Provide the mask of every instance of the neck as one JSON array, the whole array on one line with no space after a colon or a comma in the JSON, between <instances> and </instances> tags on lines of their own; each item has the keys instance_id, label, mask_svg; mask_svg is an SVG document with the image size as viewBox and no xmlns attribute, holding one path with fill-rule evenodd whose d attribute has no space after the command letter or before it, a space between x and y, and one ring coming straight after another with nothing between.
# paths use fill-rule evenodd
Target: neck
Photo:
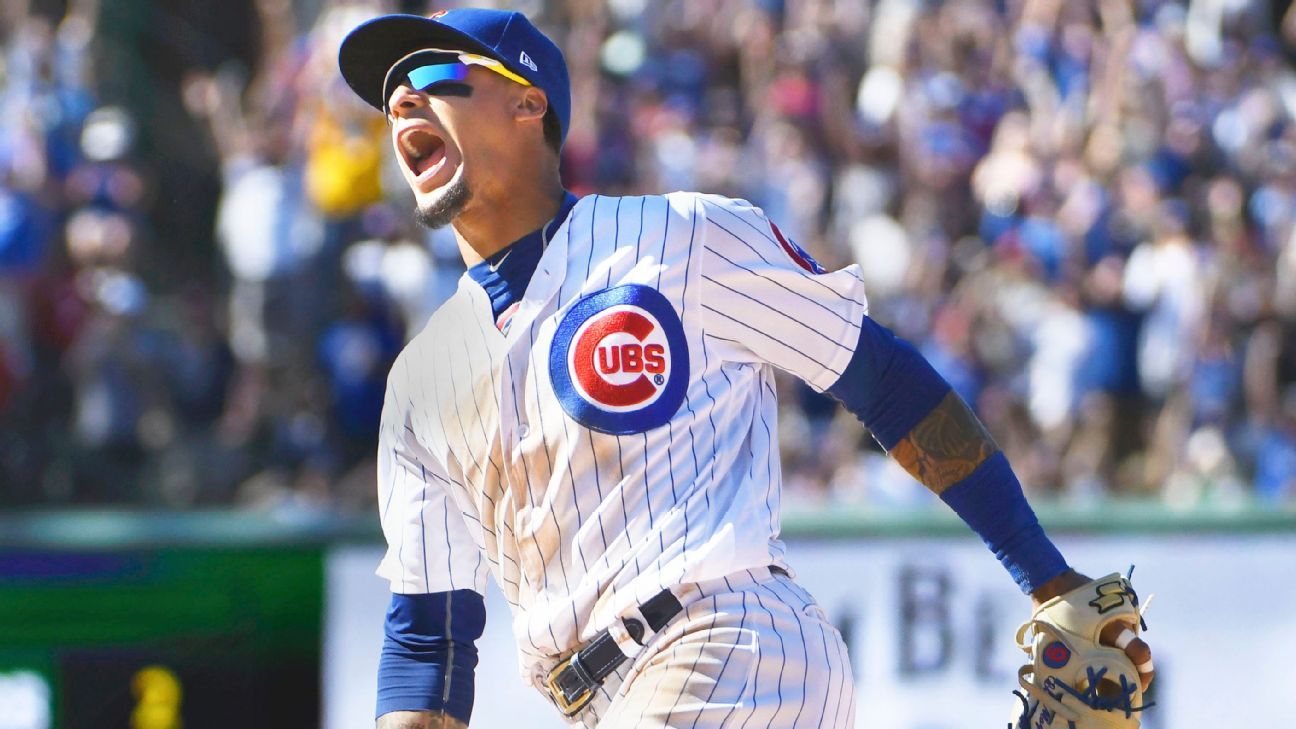
<instances>
[{"instance_id":1,"label":"neck","mask_svg":"<svg viewBox=\"0 0 1296 729\"><path fill-rule=\"evenodd\" d=\"M541 228L559 212L564 196L564 188L555 169L553 174L533 177L525 181L516 178L499 186L475 190L470 203L452 222L461 254L467 266L473 266L528 234Z\"/></svg>"}]
</instances>

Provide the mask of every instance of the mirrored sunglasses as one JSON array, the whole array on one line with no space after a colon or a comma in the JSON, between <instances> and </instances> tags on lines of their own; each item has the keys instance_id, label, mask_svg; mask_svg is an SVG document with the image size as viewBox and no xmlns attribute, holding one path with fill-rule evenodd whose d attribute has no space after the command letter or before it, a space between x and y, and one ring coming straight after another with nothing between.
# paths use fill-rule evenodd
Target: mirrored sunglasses
<instances>
[{"instance_id":1,"label":"mirrored sunglasses","mask_svg":"<svg viewBox=\"0 0 1296 729\"><path fill-rule=\"evenodd\" d=\"M439 84L449 82L462 82L467 78L470 66L481 66L523 86L533 86L531 82L508 69L497 59L475 54L435 49L427 49L408 56L393 66L388 76L384 97L384 112L390 113L386 106L391 94L400 83L407 83L414 91L427 92Z\"/></svg>"}]
</instances>

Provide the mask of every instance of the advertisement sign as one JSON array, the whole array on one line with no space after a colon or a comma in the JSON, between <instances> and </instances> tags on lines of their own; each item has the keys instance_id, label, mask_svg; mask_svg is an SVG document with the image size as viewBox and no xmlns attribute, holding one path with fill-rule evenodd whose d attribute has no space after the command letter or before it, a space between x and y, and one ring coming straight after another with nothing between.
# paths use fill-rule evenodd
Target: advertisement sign
<instances>
[{"instance_id":1,"label":"advertisement sign","mask_svg":"<svg viewBox=\"0 0 1296 729\"><path fill-rule=\"evenodd\" d=\"M863 729L1005 729L1015 703L1016 671L1025 659L1012 640L1018 625L1029 616L1030 604L982 545L971 539L893 539L869 541L789 542L789 560L800 580L816 597L848 639L857 685L857 726ZM1296 554L1296 537L1280 535L1256 536L1185 536L1060 538L1060 546L1077 568L1095 577L1138 563L1133 579L1145 602L1155 592L1147 617L1159 679L1149 698L1158 704L1144 716L1144 729L1280 728L1296 713L1296 697L1284 658L1296 641L1296 581L1284 579ZM350 547L331 553L326 568L328 587L325 635L324 726L328 729L369 725L373 721L374 679L388 594L385 583L372 574L382 550ZM473 727L565 727L551 706L519 678L507 605L494 589L488 597L488 627L481 643Z\"/></svg>"}]
</instances>

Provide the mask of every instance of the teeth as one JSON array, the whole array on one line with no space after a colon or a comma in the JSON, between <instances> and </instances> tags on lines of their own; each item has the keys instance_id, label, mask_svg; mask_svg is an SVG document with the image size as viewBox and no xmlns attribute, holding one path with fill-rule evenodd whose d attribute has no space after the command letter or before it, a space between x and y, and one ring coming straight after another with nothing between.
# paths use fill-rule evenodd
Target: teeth
<instances>
[{"instance_id":1,"label":"teeth","mask_svg":"<svg viewBox=\"0 0 1296 729\"><path fill-rule=\"evenodd\" d=\"M433 153L440 140L430 132L422 130L414 130L400 136L400 146L415 162Z\"/></svg>"},{"instance_id":2,"label":"teeth","mask_svg":"<svg viewBox=\"0 0 1296 729\"><path fill-rule=\"evenodd\" d=\"M412 158L418 159L426 155L413 140L416 133L409 133L404 136L402 140L402 145Z\"/></svg>"}]
</instances>

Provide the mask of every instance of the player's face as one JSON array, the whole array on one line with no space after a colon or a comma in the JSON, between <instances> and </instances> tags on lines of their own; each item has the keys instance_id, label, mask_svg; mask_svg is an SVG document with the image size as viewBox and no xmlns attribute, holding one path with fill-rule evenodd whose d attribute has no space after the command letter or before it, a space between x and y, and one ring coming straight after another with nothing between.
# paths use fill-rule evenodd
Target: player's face
<instances>
[{"instance_id":1,"label":"player's face","mask_svg":"<svg viewBox=\"0 0 1296 729\"><path fill-rule=\"evenodd\" d=\"M501 158L501 151L511 146L507 137L511 124L510 110L515 95L522 86L484 68L471 67L463 79L442 81L424 90L416 90L408 82L399 84L387 99L393 145L403 173L415 196L420 222L431 227L440 227L452 221L473 197L474 170L483 177L508 162Z\"/></svg>"}]
</instances>

